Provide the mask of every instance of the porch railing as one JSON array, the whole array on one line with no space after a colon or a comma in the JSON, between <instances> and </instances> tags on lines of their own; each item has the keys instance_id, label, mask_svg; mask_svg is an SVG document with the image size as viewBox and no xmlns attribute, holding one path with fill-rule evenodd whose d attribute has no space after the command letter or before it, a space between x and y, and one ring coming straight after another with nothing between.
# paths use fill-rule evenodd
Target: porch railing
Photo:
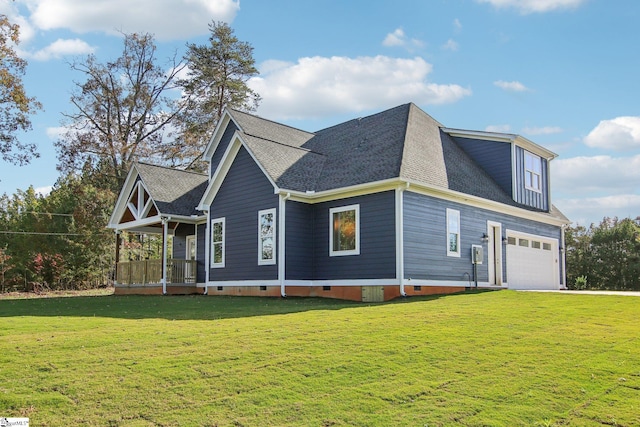
<instances>
[{"instance_id":1,"label":"porch railing","mask_svg":"<svg viewBox=\"0 0 640 427\"><path fill-rule=\"evenodd\" d=\"M118 262L117 267L117 275L116 279L118 284L131 285L135 285L158 284L162 283L162 260L143 260L141 261ZM167 283L176 284L196 283L196 277L197 265L195 260L169 259L167 262Z\"/></svg>"}]
</instances>

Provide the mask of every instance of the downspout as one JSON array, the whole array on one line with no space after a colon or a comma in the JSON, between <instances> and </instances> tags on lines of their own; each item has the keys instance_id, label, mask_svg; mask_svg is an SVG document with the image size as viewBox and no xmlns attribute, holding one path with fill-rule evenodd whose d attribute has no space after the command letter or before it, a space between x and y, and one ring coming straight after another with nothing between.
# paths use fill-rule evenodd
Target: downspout
<instances>
[{"instance_id":1,"label":"downspout","mask_svg":"<svg viewBox=\"0 0 640 427\"><path fill-rule=\"evenodd\" d=\"M286 235L285 230L286 222L285 218L286 206L286 200L290 198L291 194L289 192L283 197L281 193L279 196L279 213L278 220L279 218L278 231L278 244L279 248L278 255L278 277L280 284L280 292L282 297L286 299L285 280L285 271L286 273L285 264L285 237Z\"/></svg>"},{"instance_id":2,"label":"downspout","mask_svg":"<svg viewBox=\"0 0 640 427\"><path fill-rule=\"evenodd\" d=\"M210 270L210 260L209 258L211 241L210 230L210 215L208 209L206 212L207 216L207 220L205 228L205 258L204 262L205 266L205 283L203 295L208 295L208 289Z\"/></svg>"},{"instance_id":3,"label":"downspout","mask_svg":"<svg viewBox=\"0 0 640 427\"><path fill-rule=\"evenodd\" d=\"M404 206L403 198L404 192L410 187L410 183L406 182L404 187L398 188L396 209L397 225L396 231L397 237L396 236L397 248L397 256L396 260L397 264L397 273L399 281L400 293L401 297L406 297L404 271L404 222L403 218Z\"/></svg>"},{"instance_id":4,"label":"downspout","mask_svg":"<svg viewBox=\"0 0 640 427\"><path fill-rule=\"evenodd\" d=\"M168 232L168 228L170 217L162 217L163 233L163 248L162 259L163 257L162 264L162 291L163 295L167 295L167 261L168 255L167 250Z\"/></svg>"},{"instance_id":5,"label":"downspout","mask_svg":"<svg viewBox=\"0 0 640 427\"><path fill-rule=\"evenodd\" d=\"M568 289L566 269L566 254L565 233L565 229L567 226L567 224L563 224L561 227L561 233L560 252L562 272L562 282L564 289Z\"/></svg>"}]
</instances>

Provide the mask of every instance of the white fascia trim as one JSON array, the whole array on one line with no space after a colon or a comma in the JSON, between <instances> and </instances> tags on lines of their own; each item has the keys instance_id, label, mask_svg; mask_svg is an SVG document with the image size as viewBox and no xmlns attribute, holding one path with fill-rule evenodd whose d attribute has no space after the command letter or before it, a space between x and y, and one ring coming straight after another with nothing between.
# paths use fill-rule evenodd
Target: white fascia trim
<instances>
[{"instance_id":1,"label":"white fascia trim","mask_svg":"<svg viewBox=\"0 0 640 427\"><path fill-rule=\"evenodd\" d=\"M411 191L416 193L430 196L445 200L451 201L465 205L481 208L517 217L557 226L570 223L560 219L553 218L547 215L513 206L506 205L501 203L468 194L455 191L426 185L413 181L408 181L412 186L406 191Z\"/></svg>"},{"instance_id":2,"label":"white fascia trim","mask_svg":"<svg viewBox=\"0 0 640 427\"><path fill-rule=\"evenodd\" d=\"M396 178L318 192L304 192L280 188L276 191L280 194L291 194L291 200L312 204L393 190L400 187L407 187L405 191L410 191L471 206L478 207L493 211L552 225L561 225L571 223L560 219L551 218L547 215L508 205L468 194L429 185L412 180L407 180Z\"/></svg>"},{"instance_id":3,"label":"white fascia trim","mask_svg":"<svg viewBox=\"0 0 640 427\"><path fill-rule=\"evenodd\" d=\"M225 107L222 116L213 132L212 136L205 149L203 153L203 160L210 162L223 135L230 121L239 129L241 128L233 119L231 115L228 111L227 107Z\"/></svg>"},{"instance_id":4,"label":"white fascia trim","mask_svg":"<svg viewBox=\"0 0 640 427\"><path fill-rule=\"evenodd\" d=\"M492 141L513 143L527 150L537 154L546 159L551 160L557 157L557 154L520 135L503 133L478 131L446 128L441 128L442 131L454 137L469 138Z\"/></svg>"},{"instance_id":5,"label":"white fascia trim","mask_svg":"<svg viewBox=\"0 0 640 427\"><path fill-rule=\"evenodd\" d=\"M228 146L217 169L211 178L208 186L196 209L202 211L207 211L215 198L235 159L241 147L245 148L253 160L257 165L274 188L274 193L278 194L279 190L275 183L256 159L254 155L242 139L240 134L237 131L232 137L232 141Z\"/></svg>"},{"instance_id":6,"label":"white fascia trim","mask_svg":"<svg viewBox=\"0 0 640 427\"><path fill-rule=\"evenodd\" d=\"M125 211L129 202L129 196L130 196L139 174L134 162L128 173L127 177L118 197L117 201L109 221L107 228L112 228L117 229L118 223Z\"/></svg>"},{"instance_id":7,"label":"white fascia trim","mask_svg":"<svg viewBox=\"0 0 640 427\"><path fill-rule=\"evenodd\" d=\"M316 192L311 191L307 192L278 188L277 192L281 194L291 194L291 200L312 204L370 194L393 190L406 184L403 180L396 178L392 178L384 180L360 184L346 187Z\"/></svg>"}]
</instances>

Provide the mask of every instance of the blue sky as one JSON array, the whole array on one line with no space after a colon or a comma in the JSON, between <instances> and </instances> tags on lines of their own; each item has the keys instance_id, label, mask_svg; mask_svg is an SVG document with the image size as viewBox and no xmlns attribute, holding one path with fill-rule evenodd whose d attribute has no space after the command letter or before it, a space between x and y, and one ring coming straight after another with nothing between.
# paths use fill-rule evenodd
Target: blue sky
<instances>
[{"instance_id":1,"label":"blue sky","mask_svg":"<svg viewBox=\"0 0 640 427\"><path fill-rule=\"evenodd\" d=\"M409 102L415 103L447 127L517 133L559 154L552 164L553 202L573 221L585 225L607 216L634 217L640 215L640 4L635 0L403 0L386 1L236 0L18 0L0 3L0 11L22 26L22 42L17 49L30 63L24 80L28 93L39 100L46 110L33 117L33 130L20 139L37 144L42 157L21 168L0 162L0 193L11 193L31 186L45 191L58 179L56 153L53 145L61 126L62 112L72 112L69 100L73 82L83 77L70 71L68 61L93 52L102 62L117 57L122 51L122 38L118 31L155 33L161 60L185 51L185 42L206 44L211 20L227 21L240 39L251 44L261 74L249 83L264 99L256 114L310 131Z\"/></svg>"}]
</instances>

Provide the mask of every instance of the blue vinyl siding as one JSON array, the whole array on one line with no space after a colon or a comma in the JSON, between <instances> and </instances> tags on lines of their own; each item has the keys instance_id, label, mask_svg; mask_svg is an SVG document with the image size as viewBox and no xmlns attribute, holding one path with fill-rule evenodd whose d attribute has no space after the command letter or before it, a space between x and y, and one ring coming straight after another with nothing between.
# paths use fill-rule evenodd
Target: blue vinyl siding
<instances>
[{"instance_id":1,"label":"blue vinyl siding","mask_svg":"<svg viewBox=\"0 0 640 427\"><path fill-rule=\"evenodd\" d=\"M532 191L525 188L525 180L524 149L516 146L515 151L516 182L514 200L519 203L538 209L545 211L549 211L548 178L548 160L541 158L542 165L541 170L541 192Z\"/></svg>"},{"instance_id":2,"label":"blue vinyl siding","mask_svg":"<svg viewBox=\"0 0 640 427\"><path fill-rule=\"evenodd\" d=\"M206 279L206 274L205 265L206 225L204 224L197 225L187 224L179 224L175 231L173 239L172 257L176 259L186 259L186 236L196 235L196 244L197 248L196 259L197 264L196 277L197 283L204 283Z\"/></svg>"},{"instance_id":3,"label":"blue vinyl siding","mask_svg":"<svg viewBox=\"0 0 640 427\"><path fill-rule=\"evenodd\" d=\"M458 145L487 172L506 193L513 197L512 179L511 144L503 142L472 139L455 137L457 138L453 138Z\"/></svg>"},{"instance_id":4,"label":"blue vinyl siding","mask_svg":"<svg viewBox=\"0 0 640 427\"><path fill-rule=\"evenodd\" d=\"M313 205L313 257L314 261L313 270L313 279L318 280L347 279L372 279L395 278L396 272L395 227L395 191L389 191L379 193L322 203ZM329 257L329 208L360 204L360 255Z\"/></svg>"},{"instance_id":5,"label":"blue vinyl siding","mask_svg":"<svg viewBox=\"0 0 640 427\"><path fill-rule=\"evenodd\" d=\"M313 220L314 206L309 204L291 201L286 201L286 267L285 276L287 280L313 280Z\"/></svg>"},{"instance_id":6,"label":"blue vinyl siding","mask_svg":"<svg viewBox=\"0 0 640 427\"><path fill-rule=\"evenodd\" d=\"M234 124L231 120L226 128L212 157L210 164L210 178L214 174L234 134L238 128Z\"/></svg>"},{"instance_id":7,"label":"blue vinyl siding","mask_svg":"<svg viewBox=\"0 0 640 427\"><path fill-rule=\"evenodd\" d=\"M274 188L243 146L236 157L210 208L210 218L225 218L225 268L210 268L210 281L223 280L277 280L277 265L258 265L258 210L277 208L278 204L278 196L274 194ZM280 242L276 242L276 249L279 250Z\"/></svg>"},{"instance_id":8,"label":"blue vinyl siding","mask_svg":"<svg viewBox=\"0 0 640 427\"><path fill-rule=\"evenodd\" d=\"M441 280L450 281L473 281L473 267L471 263L471 245L481 245L484 249L484 257L483 264L478 266L478 281L483 282L488 280L488 252L487 244L482 242L482 235L487 232L487 221L501 222L503 238L507 229L561 240L561 228L554 226L443 200L407 191L404 195L404 259L405 279ZM461 246L461 258L448 257L446 250L446 208L460 210ZM503 279L508 282L506 272L506 251L503 246Z\"/></svg>"}]
</instances>

